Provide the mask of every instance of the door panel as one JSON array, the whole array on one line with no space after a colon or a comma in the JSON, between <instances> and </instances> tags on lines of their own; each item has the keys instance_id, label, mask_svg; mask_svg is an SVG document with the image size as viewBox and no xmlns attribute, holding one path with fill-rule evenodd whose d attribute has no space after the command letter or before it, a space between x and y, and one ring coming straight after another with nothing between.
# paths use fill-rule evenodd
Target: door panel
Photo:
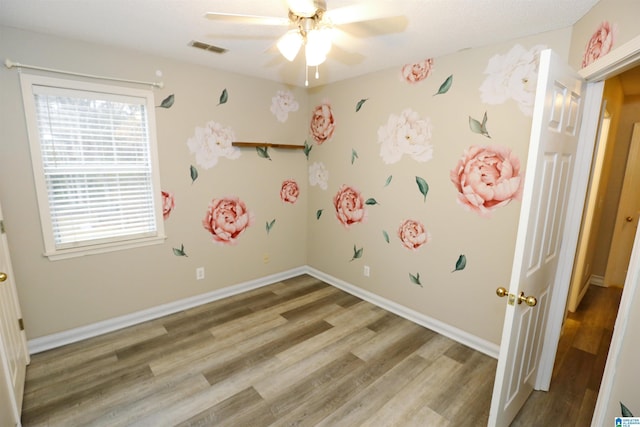
<instances>
[{"instance_id":1,"label":"door panel","mask_svg":"<svg viewBox=\"0 0 640 427\"><path fill-rule=\"evenodd\" d=\"M0 389L10 390L8 394L2 393L0 407L4 411L11 410L11 414L19 419L23 395L26 366L29 360L27 349L25 333L20 327L21 312L18 303L16 288L8 250L7 239L4 230L2 212L0 207L0 369L1 373L0 380L5 383L0 385Z\"/></svg>"},{"instance_id":2,"label":"door panel","mask_svg":"<svg viewBox=\"0 0 640 427\"><path fill-rule=\"evenodd\" d=\"M534 388L549 314L550 297L555 283L567 206L578 142L578 132L581 117L583 81L551 51L547 50L541 53L537 89L521 211L501 344L489 422L491 426L507 426L511 422ZM537 304L530 306L519 299L520 295L537 297Z\"/></svg>"}]
</instances>

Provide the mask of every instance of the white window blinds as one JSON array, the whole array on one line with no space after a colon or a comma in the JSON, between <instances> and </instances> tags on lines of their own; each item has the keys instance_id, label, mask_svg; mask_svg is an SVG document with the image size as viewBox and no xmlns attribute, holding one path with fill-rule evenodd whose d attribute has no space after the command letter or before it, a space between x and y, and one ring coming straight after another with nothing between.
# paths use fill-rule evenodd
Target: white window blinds
<instances>
[{"instance_id":1,"label":"white window blinds","mask_svg":"<svg viewBox=\"0 0 640 427\"><path fill-rule=\"evenodd\" d=\"M34 162L34 170L40 164L48 214L48 224L42 228L50 231L53 248L47 248L47 252L158 236L158 225L162 220L156 205L160 189L154 187L154 162L148 116L149 110L148 99L114 93L99 92L33 84L31 88L38 139L39 162Z\"/></svg>"}]
</instances>

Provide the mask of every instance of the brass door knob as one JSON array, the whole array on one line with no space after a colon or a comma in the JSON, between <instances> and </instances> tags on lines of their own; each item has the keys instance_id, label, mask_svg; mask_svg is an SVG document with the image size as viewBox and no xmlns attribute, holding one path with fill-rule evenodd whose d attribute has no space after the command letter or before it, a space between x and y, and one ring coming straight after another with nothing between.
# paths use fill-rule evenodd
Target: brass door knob
<instances>
[{"instance_id":1,"label":"brass door knob","mask_svg":"<svg viewBox=\"0 0 640 427\"><path fill-rule=\"evenodd\" d=\"M525 296L524 292L521 292L518 298L518 304L520 304L524 301L528 306L533 307L537 305L537 300L535 297L531 296Z\"/></svg>"},{"instance_id":2,"label":"brass door knob","mask_svg":"<svg viewBox=\"0 0 640 427\"><path fill-rule=\"evenodd\" d=\"M500 287L496 289L496 294L500 297L504 297L508 295L508 292L504 287Z\"/></svg>"},{"instance_id":3,"label":"brass door knob","mask_svg":"<svg viewBox=\"0 0 640 427\"><path fill-rule=\"evenodd\" d=\"M629 216L627 218L626 216L626 220L627 222L631 222L633 221L633 217Z\"/></svg>"},{"instance_id":4,"label":"brass door knob","mask_svg":"<svg viewBox=\"0 0 640 427\"><path fill-rule=\"evenodd\" d=\"M8 277L6 273L2 272L0 272L0 282L2 282L6 281Z\"/></svg>"}]
</instances>

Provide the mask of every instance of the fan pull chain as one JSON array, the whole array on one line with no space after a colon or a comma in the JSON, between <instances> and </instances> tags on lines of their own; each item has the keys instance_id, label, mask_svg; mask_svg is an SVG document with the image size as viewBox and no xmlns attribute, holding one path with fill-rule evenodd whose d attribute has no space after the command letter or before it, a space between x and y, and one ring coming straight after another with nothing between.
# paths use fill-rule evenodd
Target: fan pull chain
<instances>
[{"instance_id":1,"label":"fan pull chain","mask_svg":"<svg viewBox=\"0 0 640 427\"><path fill-rule=\"evenodd\" d=\"M308 87L309 83L308 78L308 67L309 66L305 65L305 87Z\"/></svg>"}]
</instances>

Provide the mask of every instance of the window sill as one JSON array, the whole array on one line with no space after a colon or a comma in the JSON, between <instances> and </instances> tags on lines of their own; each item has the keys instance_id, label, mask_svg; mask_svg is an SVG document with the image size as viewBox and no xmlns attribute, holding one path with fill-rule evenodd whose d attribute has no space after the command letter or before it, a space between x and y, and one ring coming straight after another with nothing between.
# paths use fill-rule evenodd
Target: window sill
<instances>
[{"instance_id":1,"label":"window sill","mask_svg":"<svg viewBox=\"0 0 640 427\"><path fill-rule=\"evenodd\" d=\"M97 254L117 251L153 245L164 243L166 236L157 236L127 241L118 242L67 249L58 250L44 253L44 256L48 257L50 261L54 261Z\"/></svg>"}]
</instances>

